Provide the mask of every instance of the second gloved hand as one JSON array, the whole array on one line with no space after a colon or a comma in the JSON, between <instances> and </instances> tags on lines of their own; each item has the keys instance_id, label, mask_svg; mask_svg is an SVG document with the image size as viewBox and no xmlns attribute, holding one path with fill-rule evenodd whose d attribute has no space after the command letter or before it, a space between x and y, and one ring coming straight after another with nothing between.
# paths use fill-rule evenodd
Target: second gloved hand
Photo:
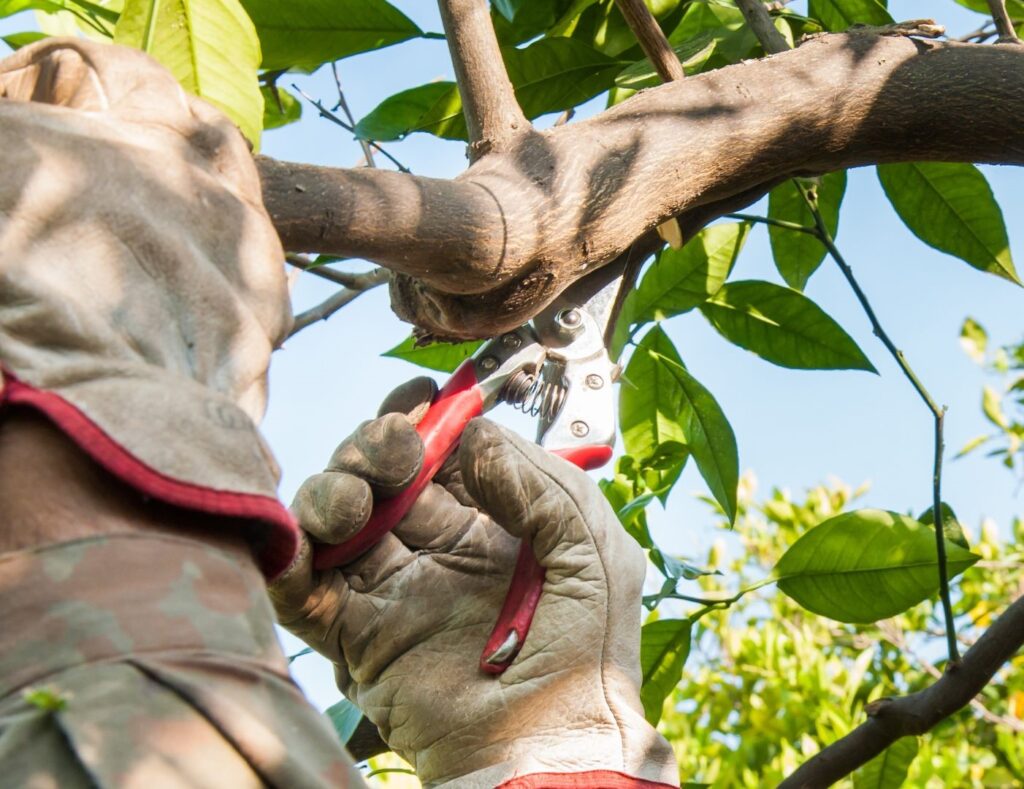
<instances>
[{"instance_id":1,"label":"second gloved hand","mask_svg":"<svg viewBox=\"0 0 1024 789\"><path fill-rule=\"evenodd\" d=\"M520 775L609 771L602 780L642 780L677 785L675 761L669 745L644 719L639 697L640 594L644 573L643 553L625 533L594 483L577 468L484 419L477 419L465 431L457 455L429 485L400 524L364 556L341 569L317 571L312 568L312 546L307 539L298 559L270 590L282 624L336 663L339 687L377 725L388 744L412 764L425 785L493 787ZM429 379L416 379L393 394L381 409L387 415L363 425L337 449L326 470L305 483L292 505L304 529L315 540L332 543L344 541L366 523L375 496L392 495L417 476L423 447L413 427L435 392ZM478 663L508 588L520 537L529 537L547 578L530 633L519 655L503 675L481 673ZM564 786L554 776L535 786Z\"/></svg>"}]
</instances>

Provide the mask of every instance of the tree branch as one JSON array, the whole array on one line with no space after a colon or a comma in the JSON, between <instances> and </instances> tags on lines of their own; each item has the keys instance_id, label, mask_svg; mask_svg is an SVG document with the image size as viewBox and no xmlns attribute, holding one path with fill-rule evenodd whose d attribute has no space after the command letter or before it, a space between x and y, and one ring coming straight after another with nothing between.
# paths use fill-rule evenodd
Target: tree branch
<instances>
[{"instance_id":1,"label":"tree branch","mask_svg":"<svg viewBox=\"0 0 1024 789\"><path fill-rule=\"evenodd\" d=\"M1006 8L1005 0L988 0L988 3L998 35L997 43L1021 43L1017 35L1014 27Z\"/></svg>"},{"instance_id":2,"label":"tree branch","mask_svg":"<svg viewBox=\"0 0 1024 789\"><path fill-rule=\"evenodd\" d=\"M1012 603L964 655L960 664L926 689L904 697L880 699L866 708L868 719L854 730L811 758L780 784L780 789L828 786L869 761L902 736L924 734L937 724L965 706L982 691L1003 664L1014 656L1024 643L1024 596Z\"/></svg>"},{"instance_id":3,"label":"tree branch","mask_svg":"<svg viewBox=\"0 0 1024 789\"><path fill-rule=\"evenodd\" d=\"M761 44L766 53L775 54L787 51L790 47L784 36L776 28L762 0L736 0L737 5L755 36Z\"/></svg>"},{"instance_id":4,"label":"tree branch","mask_svg":"<svg viewBox=\"0 0 1024 789\"><path fill-rule=\"evenodd\" d=\"M644 0L616 0L616 4L638 41L642 49L663 81L668 82L684 79L682 64Z\"/></svg>"},{"instance_id":5,"label":"tree branch","mask_svg":"<svg viewBox=\"0 0 1024 789\"><path fill-rule=\"evenodd\" d=\"M318 321L326 320L343 307L367 291L387 282L389 278L389 272L381 267L361 274L350 275L349 285L314 307L295 316L293 326L289 338Z\"/></svg>"},{"instance_id":6,"label":"tree branch","mask_svg":"<svg viewBox=\"0 0 1024 789\"><path fill-rule=\"evenodd\" d=\"M439 7L461 97L469 136L469 155L472 162L488 152L508 150L517 139L532 129L516 100L512 84L505 69L499 46L489 14L489 5L486 0L439 0Z\"/></svg>"},{"instance_id":7,"label":"tree branch","mask_svg":"<svg viewBox=\"0 0 1024 789\"><path fill-rule=\"evenodd\" d=\"M366 258L415 279L395 294L397 308L431 333L449 337L489 336L522 324L577 278L622 254L636 239L676 215L684 227L695 213L708 222L716 216L709 207L795 175L814 175L847 167L895 161L963 161L1023 164L1024 152L1024 48L936 42L855 32L817 36L795 50L654 87L587 120L521 136L509 151L487 154L454 180L429 179L364 168L344 170L259 159L265 202L286 249Z\"/></svg>"}]
</instances>

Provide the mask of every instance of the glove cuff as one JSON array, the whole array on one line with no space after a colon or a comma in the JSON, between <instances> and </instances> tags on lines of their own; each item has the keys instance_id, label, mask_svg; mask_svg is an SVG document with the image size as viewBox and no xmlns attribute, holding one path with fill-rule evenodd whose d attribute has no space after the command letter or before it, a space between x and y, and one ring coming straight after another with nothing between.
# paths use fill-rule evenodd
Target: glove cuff
<instances>
[{"instance_id":1,"label":"glove cuff","mask_svg":"<svg viewBox=\"0 0 1024 789\"><path fill-rule=\"evenodd\" d=\"M124 432L127 417L119 423L114 417L118 410L124 416L125 400L113 397L104 408L102 399L91 404L87 394L86 403L100 407L88 410L103 420L94 419L64 394L33 387L4 370L0 372L0 407L15 405L30 407L44 415L96 463L117 478L147 496L168 504L211 514L254 521L251 539L262 573L271 580L288 567L298 549L298 527L293 517L274 495L274 474L268 464L250 463L258 472L256 482L265 492L252 490L252 480L248 480L248 488L231 486L231 480L215 473L208 474L209 485L165 471L162 464L145 461L118 439L118 432ZM205 445L224 437L218 433L207 433L204 441L185 447L180 445L181 438L170 429L163 433L167 438L163 451L168 455L179 454L181 463L194 463L201 471L214 472L209 463L201 463ZM261 443L253 426L246 430L231 430L229 448L237 448L240 443L248 451L241 456L259 457ZM169 414L154 415L155 421L163 421ZM175 392L180 404L183 393Z\"/></svg>"},{"instance_id":2,"label":"glove cuff","mask_svg":"<svg viewBox=\"0 0 1024 789\"><path fill-rule=\"evenodd\" d=\"M572 773L536 773L515 778L499 785L498 789L672 789L679 785L651 781L611 770L597 770Z\"/></svg>"}]
</instances>

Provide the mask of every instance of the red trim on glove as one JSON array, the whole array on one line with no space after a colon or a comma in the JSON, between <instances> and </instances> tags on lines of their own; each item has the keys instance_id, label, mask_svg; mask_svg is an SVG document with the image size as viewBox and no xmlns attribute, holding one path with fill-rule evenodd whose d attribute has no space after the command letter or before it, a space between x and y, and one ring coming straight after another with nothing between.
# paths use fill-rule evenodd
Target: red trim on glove
<instances>
[{"instance_id":1,"label":"red trim on glove","mask_svg":"<svg viewBox=\"0 0 1024 789\"><path fill-rule=\"evenodd\" d=\"M634 777L620 772L607 770L597 770L577 773L538 773L518 777L501 784L497 789L673 789L673 785L650 781Z\"/></svg>"},{"instance_id":2,"label":"red trim on glove","mask_svg":"<svg viewBox=\"0 0 1024 789\"><path fill-rule=\"evenodd\" d=\"M146 495L173 505L217 515L258 520L267 525L267 538L258 548L258 559L262 572L271 581L289 566L298 548L299 540L297 523L292 515L277 499L260 495L210 489L169 477L145 464L119 444L72 404L53 392L36 389L3 370L0 374L0 404L24 405L33 408L46 416L99 465L122 481Z\"/></svg>"}]
</instances>

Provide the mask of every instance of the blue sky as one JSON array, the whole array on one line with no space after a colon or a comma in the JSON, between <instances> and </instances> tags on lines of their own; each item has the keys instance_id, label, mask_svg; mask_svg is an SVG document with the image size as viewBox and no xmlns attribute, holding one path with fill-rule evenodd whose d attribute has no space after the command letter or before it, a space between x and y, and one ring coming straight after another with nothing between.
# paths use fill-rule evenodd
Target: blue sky
<instances>
[{"instance_id":1,"label":"blue sky","mask_svg":"<svg viewBox=\"0 0 1024 789\"><path fill-rule=\"evenodd\" d=\"M692 373L714 393L731 422L738 438L741 467L756 473L761 495L776 486L799 492L833 475L853 485L870 482L863 505L919 512L930 503L932 419L873 335L849 288L828 261L807 287L807 294L843 325L870 357L881 375L858 372L805 372L780 369L724 342L695 312L665 324ZM958 329L966 314L983 322L995 343L1019 340L1024 326L1024 291L925 246L907 231L887 203L871 168L852 171L837 240L886 327L938 401L950 407L947 423L947 461L968 438L987 431L979 406L983 375L958 347ZM327 322L305 330L276 355L271 372L271 399L264 430L284 470L280 494L287 502L305 477L320 470L338 441L373 413L389 389L419 372L409 364L379 356L410 332L390 311L385 288L364 295ZM340 70L348 101L357 118L397 91L435 79L453 78L444 41L416 41L342 61ZM981 518L992 517L1003 526L1023 509L1015 479L994 462L977 455L946 464L944 496L974 533ZM709 511L691 495L705 488L691 464L664 509L651 508L651 522L657 539L666 549L700 560L719 531L710 527ZM262 151L274 157L344 167L357 165L363 155L349 135L307 108L302 123L266 134ZM417 174L451 178L465 168L464 146L419 134L388 148ZM985 171L1003 209L1018 269L1024 268L1024 174L1015 168L985 167ZM959 35L974 29L981 18L950 1L892 0L888 6L897 20L932 16ZM780 280L773 267L764 228L756 228L740 258L735 277ZM337 699L330 670L321 660L305 658L296 663L296 674L319 707ZM292 299L298 312L331 294L332 286L304 274L297 279ZM295 80L307 92L333 105L336 93L328 68ZM426 30L441 30L434 4L417 0L394 2ZM3 34L32 25L22 17L0 23ZM532 426L506 412L495 415L532 435Z\"/></svg>"}]
</instances>

